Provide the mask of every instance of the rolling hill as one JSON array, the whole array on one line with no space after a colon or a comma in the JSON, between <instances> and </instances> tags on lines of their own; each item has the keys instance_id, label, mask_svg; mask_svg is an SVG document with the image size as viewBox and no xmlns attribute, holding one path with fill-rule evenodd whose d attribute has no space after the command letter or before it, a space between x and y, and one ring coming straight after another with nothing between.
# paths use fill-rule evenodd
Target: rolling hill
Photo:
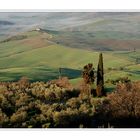
<instances>
[{"instance_id":1,"label":"rolling hill","mask_svg":"<svg viewBox=\"0 0 140 140\"><path fill-rule=\"evenodd\" d=\"M67 76L71 79L76 79L81 77L81 71L84 65L88 63L93 63L95 68L97 67L98 58L99 52L95 50L87 50L74 47L68 47L64 46L53 40L57 34L57 32L48 31L44 30L37 31L31 30L32 31L25 32L9 38L0 42L0 57L0 81L13 81L18 79L23 76L27 76L32 81L40 80L45 81L58 78L58 70L61 66L63 76ZM113 79L120 76L127 76L134 80L138 80L140 77L139 70L140 64L135 64L136 58L140 56L140 51L132 52L134 51L103 51L104 59L105 77L106 79L110 78ZM121 67L125 68L122 71Z\"/></svg>"}]
</instances>

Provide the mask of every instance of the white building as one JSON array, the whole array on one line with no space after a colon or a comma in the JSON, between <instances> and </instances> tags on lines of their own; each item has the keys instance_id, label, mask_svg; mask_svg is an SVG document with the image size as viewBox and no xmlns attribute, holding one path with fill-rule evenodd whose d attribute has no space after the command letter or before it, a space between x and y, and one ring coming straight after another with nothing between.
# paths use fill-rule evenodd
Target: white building
<instances>
[{"instance_id":1,"label":"white building","mask_svg":"<svg viewBox=\"0 0 140 140\"><path fill-rule=\"evenodd\" d=\"M38 31L42 30L39 28L34 29L37 31Z\"/></svg>"}]
</instances>

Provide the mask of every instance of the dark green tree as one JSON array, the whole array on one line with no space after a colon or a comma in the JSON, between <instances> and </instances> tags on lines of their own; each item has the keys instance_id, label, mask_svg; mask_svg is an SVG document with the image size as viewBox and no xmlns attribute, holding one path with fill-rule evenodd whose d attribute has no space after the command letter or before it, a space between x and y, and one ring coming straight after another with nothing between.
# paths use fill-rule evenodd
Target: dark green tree
<instances>
[{"instance_id":1,"label":"dark green tree","mask_svg":"<svg viewBox=\"0 0 140 140\"><path fill-rule=\"evenodd\" d=\"M83 69L82 76L84 80L84 85L82 90L86 93L90 95L93 90L93 85L95 80L94 71L93 64L89 63L90 64L85 65Z\"/></svg>"},{"instance_id":2,"label":"dark green tree","mask_svg":"<svg viewBox=\"0 0 140 140\"><path fill-rule=\"evenodd\" d=\"M101 52L99 55L99 59L97 71L97 83L96 92L97 96L101 96L105 95L104 88L104 76L103 63L103 56Z\"/></svg>"},{"instance_id":3,"label":"dark green tree","mask_svg":"<svg viewBox=\"0 0 140 140\"><path fill-rule=\"evenodd\" d=\"M94 75L94 71L93 64L89 63L90 64L85 65L83 69L82 78L83 76L84 81L86 84L90 84L90 85L94 83L95 78Z\"/></svg>"}]
</instances>

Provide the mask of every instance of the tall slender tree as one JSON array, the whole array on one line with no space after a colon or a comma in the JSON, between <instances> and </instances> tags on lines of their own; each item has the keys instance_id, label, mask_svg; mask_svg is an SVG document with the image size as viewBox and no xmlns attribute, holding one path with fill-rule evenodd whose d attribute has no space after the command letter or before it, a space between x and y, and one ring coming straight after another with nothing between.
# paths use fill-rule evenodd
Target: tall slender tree
<instances>
[{"instance_id":1,"label":"tall slender tree","mask_svg":"<svg viewBox=\"0 0 140 140\"><path fill-rule=\"evenodd\" d=\"M103 56L101 52L99 55L99 59L97 71L97 83L96 92L97 96L101 96L105 95L104 88L104 76L103 63Z\"/></svg>"}]
</instances>

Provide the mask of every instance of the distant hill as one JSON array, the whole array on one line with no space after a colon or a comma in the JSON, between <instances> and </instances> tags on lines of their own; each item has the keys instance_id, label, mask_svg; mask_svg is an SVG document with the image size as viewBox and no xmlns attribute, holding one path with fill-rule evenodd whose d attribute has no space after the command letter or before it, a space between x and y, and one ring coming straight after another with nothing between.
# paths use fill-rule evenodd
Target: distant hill
<instances>
[{"instance_id":1,"label":"distant hill","mask_svg":"<svg viewBox=\"0 0 140 140\"><path fill-rule=\"evenodd\" d=\"M36 28L41 28L49 33L53 35L53 37L51 41L59 44L68 47L92 50L102 51L106 50L108 51L119 50L123 50L127 51L135 49L140 49L140 27L139 29L140 21L140 13L138 12L95 12L57 12L47 12L45 13L0 13L0 18L1 16L0 23L1 28L0 31L0 40L4 40L12 36L15 36L20 33L23 33Z\"/></svg>"},{"instance_id":2,"label":"distant hill","mask_svg":"<svg viewBox=\"0 0 140 140\"><path fill-rule=\"evenodd\" d=\"M138 34L129 33L109 31L108 32L104 31L97 31L93 32L89 31L59 31L56 33L51 33L55 36L51 39L54 43L55 42L62 45L74 48L80 48L88 50L105 51L131 51L135 49L140 50L140 35Z\"/></svg>"}]
</instances>

